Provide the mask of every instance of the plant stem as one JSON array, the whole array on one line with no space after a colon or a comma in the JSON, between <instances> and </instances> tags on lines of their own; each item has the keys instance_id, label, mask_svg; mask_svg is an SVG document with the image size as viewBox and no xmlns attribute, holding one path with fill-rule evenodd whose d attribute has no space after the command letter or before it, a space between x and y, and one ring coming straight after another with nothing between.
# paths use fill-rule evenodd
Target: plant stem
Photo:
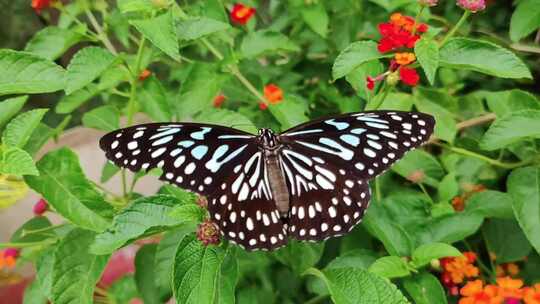
<instances>
[{"instance_id":1,"label":"plant stem","mask_svg":"<svg viewBox=\"0 0 540 304\"><path fill-rule=\"evenodd\" d=\"M440 146L453 152L472 157L482 160L492 165L503 168L508 169L512 169L526 165L534 162L534 160L527 160L518 162L510 163L501 162L501 161L490 158L481 154L476 153L465 149L451 146L442 144L435 144Z\"/></svg>"},{"instance_id":2,"label":"plant stem","mask_svg":"<svg viewBox=\"0 0 540 304\"><path fill-rule=\"evenodd\" d=\"M425 195L429 200L432 206L433 205L435 204L435 203L432 198L427 191L425 187L422 183L417 183L419 187Z\"/></svg>"},{"instance_id":3,"label":"plant stem","mask_svg":"<svg viewBox=\"0 0 540 304\"><path fill-rule=\"evenodd\" d=\"M414 36L416 34L417 28L417 24L419 23L419 19L422 13L425 8L426 7L422 5L417 14L414 21L412 35Z\"/></svg>"},{"instance_id":4,"label":"plant stem","mask_svg":"<svg viewBox=\"0 0 540 304\"><path fill-rule=\"evenodd\" d=\"M472 13L468 10L465 10L463 14L457 23L447 34L443 39L439 45L439 46L443 46L456 32L463 24L470 15Z\"/></svg>"},{"instance_id":5,"label":"plant stem","mask_svg":"<svg viewBox=\"0 0 540 304\"><path fill-rule=\"evenodd\" d=\"M130 82L131 87L128 105L127 122L127 126L130 126L133 122L133 117L135 113L135 103L136 99L137 87L138 76L140 73L140 66L142 58L142 55L146 41L144 37L141 37L137 53L134 69L132 72L132 78Z\"/></svg>"},{"instance_id":6,"label":"plant stem","mask_svg":"<svg viewBox=\"0 0 540 304\"><path fill-rule=\"evenodd\" d=\"M7 242L9 243L0 243L0 248L10 248L8 247L21 248L31 247L35 246L48 245L56 243L56 238L55 240L51 242L50 240L48 241L31 242L21 243Z\"/></svg>"},{"instance_id":7,"label":"plant stem","mask_svg":"<svg viewBox=\"0 0 540 304\"><path fill-rule=\"evenodd\" d=\"M106 193L114 197L117 197L117 195L110 191L105 188L97 183L93 181L91 181L91 182L95 187L99 189L105 193Z\"/></svg>"},{"instance_id":8,"label":"plant stem","mask_svg":"<svg viewBox=\"0 0 540 304\"><path fill-rule=\"evenodd\" d=\"M366 109L364 110L377 110L382 104L387 97L391 90L392 90L393 86L390 86L385 83L383 88L382 89L382 93L377 94L374 98L371 99L371 102L366 105ZM375 102L375 104L372 103Z\"/></svg>"},{"instance_id":9,"label":"plant stem","mask_svg":"<svg viewBox=\"0 0 540 304\"><path fill-rule=\"evenodd\" d=\"M96 31L98 35L98 38L102 41L105 46L112 54L117 55L118 53L101 26L97 21L95 17L89 9L85 9L85 13L90 22Z\"/></svg>"},{"instance_id":10,"label":"plant stem","mask_svg":"<svg viewBox=\"0 0 540 304\"><path fill-rule=\"evenodd\" d=\"M62 224L54 226L49 226L44 228L31 230L22 230L21 235L23 237L30 234L40 233L56 229L67 225L65 224Z\"/></svg>"},{"instance_id":11,"label":"plant stem","mask_svg":"<svg viewBox=\"0 0 540 304\"><path fill-rule=\"evenodd\" d=\"M376 177L378 178L375 178L375 193L377 202L380 202L382 199L382 195L380 187L380 177Z\"/></svg>"},{"instance_id":12,"label":"plant stem","mask_svg":"<svg viewBox=\"0 0 540 304\"><path fill-rule=\"evenodd\" d=\"M253 85L240 71L236 65L229 65L229 72L237 78L260 102L267 104L270 103L266 99ZM216 58L220 61L224 59L224 55L211 44L205 37L201 39L202 42Z\"/></svg>"}]
</instances>

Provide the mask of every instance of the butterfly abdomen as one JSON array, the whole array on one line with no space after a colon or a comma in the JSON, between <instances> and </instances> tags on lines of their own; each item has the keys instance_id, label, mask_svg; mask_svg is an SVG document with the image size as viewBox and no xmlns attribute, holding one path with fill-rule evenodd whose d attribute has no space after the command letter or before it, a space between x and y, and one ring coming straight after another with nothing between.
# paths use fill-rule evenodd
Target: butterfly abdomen
<instances>
[{"instance_id":1,"label":"butterfly abdomen","mask_svg":"<svg viewBox=\"0 0 540 304\"><path fill-rule=\"evenodd\" d=\"M271 190L276 202L276 206L283 218L287 216L290 206L289 198L290 200L288 189L286 184L285 179L280 168L277 154L270 152L271 153L266 152L265 155L265 160L266 164L267 164Z\"/></svg>"}]
</instances>

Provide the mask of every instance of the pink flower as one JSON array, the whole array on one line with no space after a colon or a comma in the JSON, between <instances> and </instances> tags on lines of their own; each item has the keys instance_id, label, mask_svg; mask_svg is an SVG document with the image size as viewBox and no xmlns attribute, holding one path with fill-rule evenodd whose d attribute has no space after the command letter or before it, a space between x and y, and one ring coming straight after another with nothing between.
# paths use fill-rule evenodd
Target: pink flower
<instances>
[{"instance_id":1,"label":"pink flower","mask_svg":"<svg viewBox=\"0 0 540 304\"><path fill-rule=\"evenodd\" d=\"M468 10L474 13L484 10L486 8L486 4L485 0L457 0L456 4L462 8L466 10Z\"/></svg>"}]
</instances>

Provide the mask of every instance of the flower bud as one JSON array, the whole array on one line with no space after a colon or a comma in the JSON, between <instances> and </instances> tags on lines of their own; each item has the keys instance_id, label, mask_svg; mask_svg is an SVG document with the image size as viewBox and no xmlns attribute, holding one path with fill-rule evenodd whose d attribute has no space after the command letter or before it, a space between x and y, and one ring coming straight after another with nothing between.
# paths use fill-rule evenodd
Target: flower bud
<instances>
[{"instance_id":1,"label":"flower bud","mask_svg":"<svg viewBox=\"0 0 540 304\"><path fill-rule=\"evenodd\" d=\"M400 78L397 72L393 72L388 75L386 81L388 85L393 86L394 86L399 82Z\"/></svg>"},{"instance_id":2,"label":"flower bud","mask_svg":"<svg viewBox=\"0 0 540 304\"><path fill-rule=\"evenodd\" d=\"M425 173L421 170L415 170L407 176L407 179L412 182L415 183L422 183L425 177Z\"/></svg>"},{"instance_id":3,"label":"flower bud","mask_svg":"<svg viewBox=\"0 0 540 304\"><path fill-rule=\"evenodd\" d=\"M200 195L198 196L197 197L197 205L204 209L207 209L208 205L208 201L206 197L201 195Z\"/></svg>"},{"instance_id":4,"label":"flower bud","mask_svg":"<svg viewBox=\"0 0 540 304\"><path fill-rule=\"evenodd\" d=\"M456 4L462 8L466 10L468 10L474 13L484 10L486 8L486 4L485 0L457 0Z\"/></svg>"},{"instance_id":5,"label":"flower bud","mask_svg":"<svg viewBox=\"0 0 540 304\"><path fill-rule=\"evenodd\" d=\"M34 215L39 216L44 214L48 209L48 203L42 197L33 207L33 211Z\"/></svg>"},{"instance_id":6,"label":"flower bud","mask_svg":"<svg viewBox=\"0 0 540 304\"><path fill-rule=\"evenodd\" d=\"M219 231L219 229L215 223L210 220L206 220L199 224L199 225L197 229L197 237L206 247L210 244L219 244L220 240Z\"/></svg>"}]
</instances>

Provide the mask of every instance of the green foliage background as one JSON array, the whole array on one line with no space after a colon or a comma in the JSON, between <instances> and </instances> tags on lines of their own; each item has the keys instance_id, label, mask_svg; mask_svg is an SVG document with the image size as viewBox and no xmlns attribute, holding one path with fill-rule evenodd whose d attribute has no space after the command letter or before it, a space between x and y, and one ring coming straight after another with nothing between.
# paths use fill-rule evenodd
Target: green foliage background
<instances>
[{"instance_id":1,"label":"green foliage background","mask_svg":"<svg viewBox=\"0 0 540 304\"><path fill-rule=\"evenodd\" d=\"M365 78L385 72L389 60L376 51L377 26L397 10L414 17L420 9L415 0L244 1L257 7L257 13L245 27L232 25L227 14L234 2L217 0L195 1L142 0L94 1L76 0L36 16L26 1L2 1L0 24L0 128L2 135L0 150L0 180L18 186L1 189L8 198L26 185L42 195L67 223L55 227L44 217L31 218L4 247L24 247L22 262L35 263L38 277L27 290L25 303L44 303L48 298L55 303L126 303L135 296L149 303L161 303L172 297L179 303L453 303L457 299L447 296L431 263L439 258L459 255L469 249L478 253L485 281L494 281L497 263L519 262L527 285L540 281L540 104L538 100L540 4L537 0L497 1L489 5L487 11L472 15L445 44L439 42L464 12L448 0L420 15L431 29L415 47L422 84L414 88L403 86L378 88L376 96L365 90ZM423 149L412 152L372 183L374 198L363 222L348 235L317 244L293 242L274 253L246 252L224 241L218 246L203 246L193 233L207 213L196 204L196 197L173 186L163 186L155 196L141 197L127 185L110 193L86 177L74 152L64 147L36 160L35 154L46 141L60 136L65 129L80 125L108 132L133 122L135 113L144 113L153 121L189 120L235 126L251 132L262 126L282 130L316 117L365 109L419 110L436 116L435 140ZM152 235L162 236L158 244L144 245L137 254L135 275L123 278L105 291L94 289L111 254L122 247ZM273 82L285 91L284 100L261 111L263 86ZM449 202L479 183L489 190L469 196L464 210L456 213ZM122 171L110 164L104 164L101 184ZM425 176L418 184L406 179L420 170ZM219 109L212 102L219 93L228 97ZM153 72L144 82L137 78L145 68ZM489 253L498 257L490 262Z\"/></svg>"}]
</instances>

